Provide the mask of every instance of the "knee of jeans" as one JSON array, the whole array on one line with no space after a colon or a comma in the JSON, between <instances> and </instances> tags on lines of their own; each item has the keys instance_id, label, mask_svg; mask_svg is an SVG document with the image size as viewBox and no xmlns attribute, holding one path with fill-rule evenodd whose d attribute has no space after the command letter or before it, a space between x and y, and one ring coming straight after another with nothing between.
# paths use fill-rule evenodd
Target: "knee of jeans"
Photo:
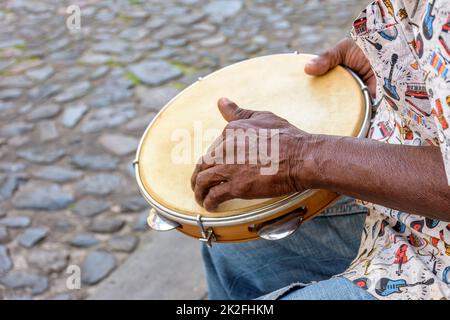
<instances>
[{"instance_id":1,"label":"knee of jeans","mask_svg":"<svg viewBox=\"0 0 450 320\"><path fill-rule=\"evenodd\" d=\"M280 297L283 300L374 300L375 298L367 292L357 286L347 279L339 276L326 280L313 283L303 288L297 288Z\"/></svg>"},{"instance_id":2,"label":"knee of jeans","mask_svg":"<svg viewBox=\"0 0 450 320\"><path fill-rule=\"evenodd\" d=\"M211 253L210 248L209 248L204 244L202 244L201 249L201 254L204 265L204 266L206 269L215 267L214 266L214 260Z\"/></svg>"},{"instance_id":3,"label":"knee of jeans","mask_svg":"<svg viewBox=\"0 0 450 320\"><path fill-rule=\"evenodd\" d=\"M235 263L237 264L242 258L242 254L239 254L240 251L238 250L232 245L217 244L210 248L203 244L201 249L202 257L206 267L210 266L221 270L225 269L229 265Z\"/></svg>"},{"instance_id":4,"label":"knee of jeans","mask_svg":"<svg viewBox=\"0 0 450 320\"><path fill-rule=\"evenodd\" d=\"M231 281L253 266L257 266L262 263L261 259L258 259L259 255L257 250L259 241L231 244L217 244L209 248L204 245L202 247L202 255L204 262L206 268L214 269L219 275L228 281Z\"/></svg>"},{"instance_id":5,"label":"knee of jeans","mask_svg":"<svg viewBox=\"0 0 450 320\"><path fill-rule=\"evenodd\" d=\"M214 244L210 249L205 245L203 245L203 249L205 253L209 255L213 260L222 259L230 260L234 258L240 260L244 256L248 255L249 252L252 252L262 246L267 248L267 244L265 245L260 241L256 240L256 241L243 242L239 243Z\"/></svg>"}]
</instances>

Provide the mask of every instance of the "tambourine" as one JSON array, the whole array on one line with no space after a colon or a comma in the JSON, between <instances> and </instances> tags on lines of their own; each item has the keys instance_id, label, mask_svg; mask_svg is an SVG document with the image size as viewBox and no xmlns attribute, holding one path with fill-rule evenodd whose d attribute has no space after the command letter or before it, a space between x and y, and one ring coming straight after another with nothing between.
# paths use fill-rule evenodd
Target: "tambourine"
<instances>
[{"instance_id":1,"label":"tambourine","mask_svg":"<svg viewBox=\"0 0 450 320\"><path fill-rule=\"evenodd\" d=\"M198 159L227 124L216 107L218 99L225 96L244 108L272 112L304 131L311 133L344 136L365 137L369 127L371 112L371 99L367 88L355 74L340 65L323 76L315 77L304 74L304 65L315 56L294 53L272 55L255 58L231 65L200 79L171 100L150 123L141 139L134 164L137 182L142 194L152 207L148 219L151 228L161 231L177 230L189 236L194 237L208 244L247 241L258 239L277 240L289 236L304 222L314 217L338 200L339 194L326 190L309 190L276 198L250 200L234 199L221 204L215 212L209 212L197 204L190 186L190 179ZM184 161L175 158L183 141L187 154L181 156ZM209 137L200 139L201 133Z\"/></svg>"}]
</instances>

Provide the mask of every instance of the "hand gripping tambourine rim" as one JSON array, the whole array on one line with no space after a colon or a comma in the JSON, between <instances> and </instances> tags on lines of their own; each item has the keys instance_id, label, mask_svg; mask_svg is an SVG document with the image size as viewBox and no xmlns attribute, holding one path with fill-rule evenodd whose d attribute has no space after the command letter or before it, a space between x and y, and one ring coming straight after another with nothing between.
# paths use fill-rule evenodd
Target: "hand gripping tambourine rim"
<instances>
[{"instance_id":1,"label":"hand gripping tambourine rim","mask_svg":"<svg viewBox=\"0 0 450 320\"><path fill-rule=\"evenodd\" d=\"M319 190L312 189L299 193L294 193L277 201L259 208L237 215L222 217L206 217L186 215L175 211L160 204L147 192L144 186L140 175L138 163L142 145L148 132L160 114L170 107L171 103L183 94L184 89L176 96L166 104L154 118L147 127L139 143L136 154L136 158L133 162L136 178L140 191L143 196L152 207L150 216L156 215L160 218L162 225L158 230L165 231L172 230L184 225L198 226L203 235L208 228L215 227L222 227L233 226L239 224L249 223L270 217L281 211L298 209L303 201ZM372 102L368 88L358 76L349 68L345 68L353 77L359 85L364 97L365 106L364 119L360 131L356 137L361 138L365 137L369 129L371 116ZM187 89L197 85L201 81L206 81L213 73L204 78L200 78ZM278 54L285 55L299 54L296 52L294 53ZM334 201L326 206L328 207L334 203ZM228 69L226 67L218 71Z\"/></svg>"}]
</instances>

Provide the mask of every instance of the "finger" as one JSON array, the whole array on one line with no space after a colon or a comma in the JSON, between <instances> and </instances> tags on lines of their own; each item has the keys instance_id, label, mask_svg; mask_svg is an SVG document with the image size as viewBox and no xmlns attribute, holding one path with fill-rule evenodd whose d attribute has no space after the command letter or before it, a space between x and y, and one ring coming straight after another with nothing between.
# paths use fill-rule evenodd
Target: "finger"
<instances>
[{"instance_id":1,"label":"finger","mask_svg":"<svg viewBox=\"0 0 450 320\"><path fill-rule=\"evenodd\" d=\"M349 47L349 41L353 41L350 39L343 39L334 47L324 52L317 57L308 62L305 66L305 72L310 75L318 76L324 74L338 65L342 64L344 61L345 54Z\"/></svg>"},{"instance_id":2,"label":"finger","mask_svg":"<svg viewBox=\"0 0 450 320\"><path fill-rule=\"evenodd\" d=\"M199 173L210 168L214 166L214 164L212 163L208 163L204 161L204 157L201 157L197 164L191 177L191 188L194 192L195 189L196 181Z\"/></svg>"},{"instance_id":3,"label":"finger","mask_svg":"<svg viewBox=\"0 0 450 320\"><path fill-rule=\"evenodd\" d=\"M377 78L373 77L366 81L366 85L368 86L370 93L372 97L372 98L376 98L376 79Z\"/></svg>"},{"instance_id":4,"label":"finger","mask_svg":"<svg viewBox=\"0 0 450 320\"><path fill-rule=\"evenodd\" d=\"M195 186L194 191L196 201L199 205L203 205L204 200L209 191L209 189L219 184L226 182L227 180L226 176L219 171L224 168L217 167L213 167L199 173L197 177Z\"/></svg>"},{"instance_id":5,"label":"finger","mask_svg":"<svg viewBox=\"0 0 450 320\"><path fill-rule=\"evenodd\" d=\"M240 108L233 102L226 98L221 98L218 102L218 106L221 113L225 120L228 122L234 121L242 119L247 119L251 117L255 112L250 110Z\"/></svg>"},{"instance_id":6,"label":"finger","mask_svg":"<svg viewBox=\"0 0 450 320\"><path fill-rule=\"evenodd\" d=\"M226 183L222 183L211 188L209 190L203 202L203 206L206 210L211 212L217 209L220 204L226 201L233 199L234 197L231 191L232 189L231 183L227 182Z\"/></svg>"},{"instance_id":7,"label":"finger","mask_svg":"<svg viewBox=\"0 0 450 320\"><path fill-rule=\"evenodd\" d=\"M199 173L207 169L212 167L216 164L215 160L215 156L218 156L220 159L220 154L222 151L222 158L223 156L223 136L219 136L208 149L205 155L201 157L198 161L193 173L191 177L191 189L194 190L197 177Z\"/></svg>"}]
</instances>

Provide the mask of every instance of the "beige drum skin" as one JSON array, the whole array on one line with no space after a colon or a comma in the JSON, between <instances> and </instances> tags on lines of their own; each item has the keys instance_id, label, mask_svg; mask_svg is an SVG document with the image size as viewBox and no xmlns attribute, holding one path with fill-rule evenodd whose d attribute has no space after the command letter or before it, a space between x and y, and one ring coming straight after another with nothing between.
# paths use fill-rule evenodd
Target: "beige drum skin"
<instances>
[{"instance_id":1,"label":"beige drum skin","mask_svg":"<svg viewBox=\"0 0 450 320\"><path fill-rule=\"evenodd\" d=\"M153 207L151 215L161 219L186 234L198 238L209 233L209 240L220 242L248 241L259 238L261 226L269 226L271 220L277 221L281 225L284 216L299 207L304 209L296 218L302 216L304 221L315 216L332 203L340 195L324 190L310 190L306 192L273 199L243 200L237 199L225 202L214 212L208 212L196 203L190 185L190 179L198 159L224 128L226 124L217 107L218 98L226 97L244 108L262 111L271 111L306 132L332 135L362 137L366 135L370 117L370 99L367 89L355 75L343 67L338 67L323 76L315 77L304 74L304 65L315 56L298 54L278 54L251 59L223 68L196 82L170 101L155 118L145 131L138 149L135 164L136 177L142 194Z\"/></svg>"}]
</instances>

